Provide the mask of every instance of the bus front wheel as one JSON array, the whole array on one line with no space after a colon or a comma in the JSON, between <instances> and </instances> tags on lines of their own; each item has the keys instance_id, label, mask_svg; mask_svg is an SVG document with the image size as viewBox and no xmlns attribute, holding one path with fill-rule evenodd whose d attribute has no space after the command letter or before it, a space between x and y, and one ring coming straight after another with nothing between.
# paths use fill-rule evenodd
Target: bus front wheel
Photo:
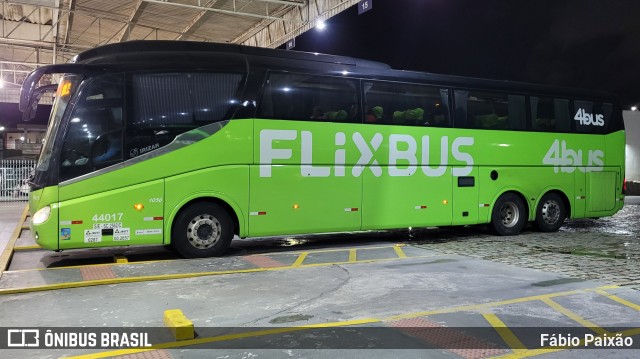
<instances>
[{"instance_id":1,"label":"bus front wheel","mask_svg":"<svg viewBox=\"0 0 640 359\"><path fill-rule=\"evenodd\" d=\"M513 193L505 193L498 198L493 208L492 214L491 227L496 234L505 236L518 235L524 227L527 221L526 209L522 200L519 196Z\"/></svg>"},{"instance_id":2,"label":"bus front wheel","mask_svg":"<svg viewBox=\"0 0 640 359\"><path fill-rule=\"evenodd\" d=\"M186 258L198 258L216 256L223 254L229 247L233 236L233 223L228 213L221 207L213 203L204 203L202 202L191 205L179 214L172 229L172 242L173 246L179 254Z\"/></svg>"},{"instance_id":3,"label":"bus front wheel","mask_svg":"<svg viewBox=\"0 0 640 359\"><path fill-rule=\"evenodd\" d=\"M567 215L566 207L562 198L557 193L546 193L541 200L537 209L535 222L538 229L543 232L556 232L562 225Z\"/></svg>"}]
</instances>

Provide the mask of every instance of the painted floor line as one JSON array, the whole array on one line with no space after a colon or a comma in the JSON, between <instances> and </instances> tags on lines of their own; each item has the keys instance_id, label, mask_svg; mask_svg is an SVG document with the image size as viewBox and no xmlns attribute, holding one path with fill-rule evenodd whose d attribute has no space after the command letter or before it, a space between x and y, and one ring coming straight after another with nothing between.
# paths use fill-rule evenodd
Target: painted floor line
<instances>
[{"instance_id":1,"label":"painted floor line","mask_svg":"<svg viewBox=\"0 0 640 359\"><path fill-rule=\"evenodd\" d=\"M12 270L5 271L8 273L16 273L34 271L59 270L64 269L76 269L93 266L108 266L127 265L148 264L178 261L191 261L191 259L177 258L172 258L170 259L165 259L141 261L133 261L126 263L119 263L109 262L92 264L64 266L49 268L36 268ZM389 248L393 248L397 252L396 245L390 245L388 246L379 246L363 248L347 248L326 250L297 252L280 252L260 253L264 256L289 255L294 254L301 255L305 253L309 254L313 253L314 254L334 252L348 252L354 249L357 250L369 250ZM410 258L416 258L419 256L409 257ZM27 248L26 246L21 248ZM408 257L406 256L401 258Z\"/></svg>"},{"instance_id":2,"label":"painted floor line","mask_svg":"<svg viewBox=\"0 0 640 359\"><path fill-rule=\"evenodd\" d=\"M154 281L192 278L209 276L251 273L267 271L274 271L316 267L353 264L362 264L387 261L393 261L402 260L402 258L385 258L381 259L362 260L357 262L330 262L301 265L296 267L292 266L288 266L265 268L253 268L236 270L205 272L186 273L155 275L150 276L128 277L94 280L89 280L78 282L67 282L27 287L10 288L0 289L0 295L16 294L54 290L78 288L94 286ZM421 259L437 257L441 255L429 255L427 256L419 256L409 257L412 259Z\"/></svg>"},{"instance_id":3,"label":"painted floor line","mask_svg":"<svg viewBox=\"0 0 640 359\"><path fill-rule=\"evenodd\" d=\"M210 343L241 339L320 328L329 328L388 322L395 321L399 318L412 318L430 315L466 311L481 311L484 309L508 304L539 300L544 298L564 296L601 290L620 288L612 285L599 287L552 293L472 305L466 305L404 314L380 318L365 318L348 321L323 323L303 326L278 328L235 334L201 338L189 340L160 343L144 349L125 349L68 357L66 359L94 359L153 351L160 349L168 349L199 345ZM548 348L513 350L513 353L494 357L510 359L530 357L575 348L577 347L563 347L561 348ZM514 335L510 337L509 331L498 332L502 337L506 333L507 337L505 341L510 347L515 348L523 346L521 342ZM495 328L507 328L506 324L493 314L484 315L491 326ZM631 336L640 334L640 328L611 333L614 335L619 333L623 336Z\"/></svg>"}]
</instances>

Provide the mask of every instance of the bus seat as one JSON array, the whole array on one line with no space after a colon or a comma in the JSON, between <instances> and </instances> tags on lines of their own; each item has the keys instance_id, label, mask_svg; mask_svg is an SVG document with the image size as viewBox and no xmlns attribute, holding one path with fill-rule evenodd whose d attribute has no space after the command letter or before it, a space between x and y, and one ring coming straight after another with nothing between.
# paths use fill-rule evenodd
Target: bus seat
<instances>
[{"instance_id":1,"label":"bus seat","mask_svg":"<svg viewBox=\"0 0 640 359\"><path fill-rule=\"evenodd\" d=\"M405 122L408 124L420 124L420 123L423 119L424 114L424 110L421 108L417 108L413 109L410 109L406 111L405 112Z\"/></svg>"},{"instance_id":2,"label":"bus seat","mask_svg":"<svg viewBox=\"0 0 640 359\"><path fill-rule=\"evenodd\" d=\"M495 129L502 129L506 128L507 116L499 116L495 114L489 114L487 115L481 115L475 116L476 124L482 128Z\"/></svg>"},{"instance_id":3,"label":"bus seat","mask_svg":"<svg viewBox=\"0 0 640 359\"><path fill-rule=\"evenodd\" d=\"M344 122L348 117L348 113L344 110L340 110L336 111L331 111L326 113L325 116L328 121L333 121Z\"/></svg>"},{"instance_id":4,"label":"bus seat","mask_svg":"<svg viewBox=\"0 0 640 359\"><path fill-rule=\"evenodd\" d=\"M365 121L368 123L382 123L383 121L383 108L380 106L376 106L372 108L368 108L365 117Z\"/></svg>"}]
</instances>

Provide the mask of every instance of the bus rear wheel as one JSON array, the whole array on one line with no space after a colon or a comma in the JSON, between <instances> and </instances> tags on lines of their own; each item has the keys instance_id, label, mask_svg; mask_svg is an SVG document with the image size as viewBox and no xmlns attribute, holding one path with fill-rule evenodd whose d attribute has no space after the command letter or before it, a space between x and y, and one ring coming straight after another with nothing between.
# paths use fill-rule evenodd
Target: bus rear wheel
<instances>
[{"instance_id":1,"label":"bus rear wheel","mask_svg":"<svg viewBox=\"0 0 640 359\"><path fill-rule=\"evenodd\" d=\"M557 193L547 193L542 198L537 208L535 221L538 229L543 232L555 232L562 226L567 215L567 210L563 200Z\"/></svg>"},{"instance_id":2,"label":"bus rear wheel","mask_svg":"<svg viewBox=\"0 0 640 359\"><path fill-rule=\"evenodd\" d=\"M233 235L233 223L228 213L221 207L213 203L197 203L190 206L180 213L174 223L172 231L172 242L173 246L179 254L186 258L201 258L221 255L229 248Z\"/></svg>"},{"instance_id":3,"label":"bus rear wheel","mask_svg":"<svg viewBox=\"0 0 640 359\"><path fill-rule=\"evenodd\" d=\"M526 209L522 200L519 196L513 193L505 193L498 198L493 208L492 214L491 227L496 234L506 236L518 235L524 227L527 221Z\"/></svg>"}]
</instances>

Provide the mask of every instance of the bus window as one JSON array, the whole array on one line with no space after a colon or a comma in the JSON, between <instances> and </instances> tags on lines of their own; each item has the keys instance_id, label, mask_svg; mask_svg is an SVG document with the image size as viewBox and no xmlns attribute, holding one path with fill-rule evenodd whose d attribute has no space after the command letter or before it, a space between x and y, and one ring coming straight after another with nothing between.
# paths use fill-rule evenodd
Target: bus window
<instances>
[{"instance_id":1,"label":"bus window","mask_svg":"<svg viewBox=\"0 0 640 359\"><path fill-rule=\"evenodd\" d=\"M362 122L358 112L357 82L351 79L336 77L281 73L271 73L267 81L259 108L259 116L263 118L285 120L317 121L350 123Z\"/></svg>"},{"instance_id":2,"label":"bus window","mask_svg":"<svg viewBox=\"0 0 640 359\"><path fill-rule=\"evenodd\" d=\"M522 95L514 95L499 93L493 93L455 90L456 112L456 127L501 130L520 130L525 129L526 119L525 97Z\"/></svg>"},{"instance_id":3,"label":"bus window","mask_svg":"<svg viewBox=\"0 0 640 359\"><path fill-rule=\"evenodd\" d=\"M448 101L448 90L431 86L402 83L378 81L368 81L364 83L365 95L365 122L373 124L384 124L414 126L450 127Z\"/></svg>"},{"instance_id":4,"label":"bus window","mask_svg":"<svg viewBox=\"0 0 640 359\"><path fill-rule=\"evenodd\" d=\"M570 131L569 110L569 101L564 99L557 99L544 97L530 96L531 129L536 131L555 132L555 131L566 132Z\"/></svg>"},{"instance_id":5,"label":"bus window","mask_svg":"<svg viewBox=\"0 0 640 359\"><path fill-rule=\"evenodd\" d=\"M122 161L122 139L123 117L122 74L94 77L81 90L77 103L70 117L69 125L64 143L62 148L60 164L60 181L64 181Z\"/></svg>"},{"instance_id":6,"label":"bus window","mask_svg":"<svg viewBox=\"0 0 640 359\"><path fill-rule=\"evenodd\" d=\"M150 74L134 74L131 79L132 99L131 118L127 127L126 142L126 158L132 158L158 148L168 145L176 136L204 125L229 119L238 101L235 98L243 75L231 73L152 73Z\"/></svg>"},{"instance_id":7,"label":"bus window","mask_svg":"<svg viewBox=\"0 0 640 359\"><path fill-rule=\"evenodd\" d=\"M576 132L582 133L607 134L611 124L612 104L580 100L576 100L574 103L574 114L573 118Z\"/></svg>"}]
</instances>

